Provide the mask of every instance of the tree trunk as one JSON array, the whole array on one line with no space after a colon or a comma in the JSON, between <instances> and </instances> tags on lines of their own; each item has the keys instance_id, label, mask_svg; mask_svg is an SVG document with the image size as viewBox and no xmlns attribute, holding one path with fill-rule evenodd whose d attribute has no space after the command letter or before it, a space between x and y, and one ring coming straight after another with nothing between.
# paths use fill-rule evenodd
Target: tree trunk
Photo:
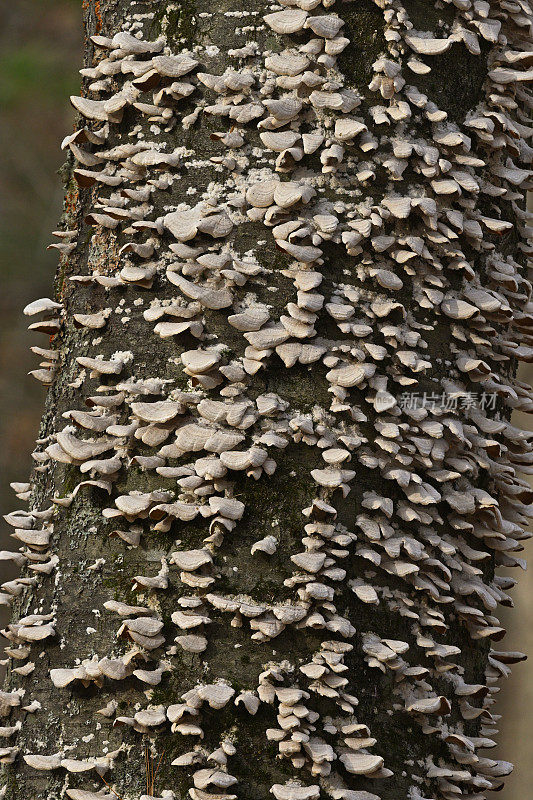
<instances>
[{"instance_id":1,"label":"tree trunk","mask_svg":"<svg viewBox=\"0 0 533 800\"><path fill-rule=\"evenodd\" d=\"M5 798L93 800L117 795L212 800L378 800L480 798L501 784L511 765L489 758L497 721L491 712L497 680L520 655L492 649L504 633L494 613L513 583L494 574L498 565L518 565L530 491L517 472L530 472L529 437L508 423L511 409L531 410L527 387L513 376L517 360L531 357L527 222L522 196L530 174L527 80L531 80L531 14L524 0L423 3L419 0L298 1L287 8L249 3L85 1L86 44L83 97L71 100L81 116L77 132L67 138L66 195L55 300L38 302L25 309L53 340L35 377L50 385L30 483L13 487L31 510L10 513L23 577L3 586L3 602L13 606L3 710ZM154 787L146 787L143 743L160 766Z\"/></svg>"}]
</instances>

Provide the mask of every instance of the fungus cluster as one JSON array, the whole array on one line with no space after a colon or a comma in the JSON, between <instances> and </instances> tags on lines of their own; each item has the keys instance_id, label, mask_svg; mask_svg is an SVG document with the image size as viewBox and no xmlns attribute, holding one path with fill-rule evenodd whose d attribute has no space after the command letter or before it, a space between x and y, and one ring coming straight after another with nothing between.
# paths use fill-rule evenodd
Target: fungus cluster
<instances>
[{"instance_id":1,"label":"fungus cluster","mask_svg":"<svg viewBox=\"0 0 533 800\"><path fill-rule=\"evenodd\" d=\"M172 765L187 773L192 800L232 800L237 797L239 744L229 728L214 751L203 742L211 720L255 716L261 707L272 723L263 732L293 777L269 788L276 800L379 800L382 781L407 780L412 800L484 797L512 767L478 752L494 745L496 683L522 655L493 649L505 633L495 614L498 604L509 605L512 580L493 573L496 566L524 566L520 557L530 505L531 437L509 422L510 411L533 409L528 387L514 376L516 361L532 359L530 284L525 269L531 247L523 197L531 182L532 13L525 0L444 0L431 7L425 31L399 0L373 0L381 18L383 50L371 66L371 82L355 86L343 69L352 50L343 15L358 13L325 0L282 0L280 5L253 6L251 31L234 31L237 47L222 55L216 24L194 48L148 36L154 11L133 10L118 33L92 36L94 64L82 70L88 93L71 101L80 116L79 128L62 142L77 163L72 175L90 205L76 227L57 233L59 254L66 263L82 248L81 229L91 231L85 269L70 275L62 304L45 298L30 304L24 313L41 318L30 326L60 344L33 350L44 359L33 376L52 385L61 362L77 406L61 413L33 453L36 475L76 474L75 486L34 508L32 483L12 487L31 507L5 516L21 549L0 555L23 569L22 576L2 585L1 603L35 597L62 567L54 548L54 529L75 510L82 490L100 498L97 537L119 537L126 552L147 548L152 537L166 536L167 545L145 575L128 575L139 605L117 600L103 582L98 587L98 611L120 617L115 640L79 659L65 645L62 664L40 678L63 693L91 686L108 700L96 719L144 735L170 732L185 743ZM62 752L28 752L21 712L42 713L24 687L49 642L61 636L55 600L48 609L16 616L5 632L13 689L0 697L6 724L0 761L10 763L20 754L31 770L113 773L123 749L74 760L75 742L64 740ZM222 580L228 545L239 550L239 533L256 510L244 487L268 484L296 448L308 454L301 466L306 498L300 517L300 543L264 524L245 558L279 573L278 597L239 589L239 578ZM404 766L379 745L384 732L358 712L358 673L388 685L386 714L413 724L428 741L425 757ZM426 76L449 82L440 63L449 50L478 59L484 78L473 108L460 118L444 105ZM204 682L201 674L223 668L209 662L214 623L249 639L259 667L247 686L234 688L225 676ZM153 701L152 687L176 685L183 656L197 664L197 682L167 704ZM464 650L485 643L486 673L472 681ZM124 712L115 699L134 682L141 701ZM62 338L78 332L84 354L62 352ZM72 800L106 799L95 789L66 788ZM309 398L295 396L293 386L310 374L316 388ZM276 657L276 643L297 637L291 657ZM404 637L391 638L383 618ZM105 561L85 567L97 576ZM211 12L225 24L231 12Z\"/></svg>"}]
</instances>

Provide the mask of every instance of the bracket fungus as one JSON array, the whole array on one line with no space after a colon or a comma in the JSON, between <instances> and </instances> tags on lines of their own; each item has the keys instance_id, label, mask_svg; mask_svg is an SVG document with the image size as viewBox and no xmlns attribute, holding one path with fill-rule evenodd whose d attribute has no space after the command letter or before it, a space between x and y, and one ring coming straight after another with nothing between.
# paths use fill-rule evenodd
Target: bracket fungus
<instances>
[{"instance_id":1,"label":"bracket fungus","mask_svg":"<svg viewBox=\"0 0 533 800\"><path fill-rule=\"evenodd\" d=\"M193 800L233 800L243 791L284 800L380 800L380 791L397 797L478 798L501 785L510 765L478 754L496 733L495 684L523 654L492 649L505 633L495 614L515 582L492 568L524 566L520 555L533 494L522 476L531 473L531 438L508 420L512 410L533 411L530 389L515 376L515 361L531 361L530 217L522 198L531 185L532 12L527 0L429 3L426 23L412 4L385 0L333 9L330 0L283 0L282 4L241 10L200 6L191 23L202 34L189 43L186 20L151 3L128 3L91 38L95 58L83 68L84 96L70 98L79 115L77 130L63 141L73 160L81 214L70 212L52 247L69 263L62 302L44 298L26 306L32 329L52 337L33 376L54 387L30 482L12 484L18 499L30 507L5 515L19 550L0 554L23 572L1 585L0 604L16 608L7 629L8 690L0 694L2 760L39 773L44 794L61 779L71 800L109 800L116 792L94 791L93 773L124 772L123 755L142 737L172 736L173 767ZM442 83L454 54L475 62L480 86L463 114ZM271 743L256 787L243 788L243 761ZM350 62L368 25L376 43L356 56L369 61L363 80ZM358 703L370 680L386 688L373 703ZM50 695L59 700L53 726L46 723ZM407 712L412 723L402 743L395 738ZM83 723L83 737L70 716L74 703ZM410 762L410 736L422 757Z\"/></svg>"}]
</instances>

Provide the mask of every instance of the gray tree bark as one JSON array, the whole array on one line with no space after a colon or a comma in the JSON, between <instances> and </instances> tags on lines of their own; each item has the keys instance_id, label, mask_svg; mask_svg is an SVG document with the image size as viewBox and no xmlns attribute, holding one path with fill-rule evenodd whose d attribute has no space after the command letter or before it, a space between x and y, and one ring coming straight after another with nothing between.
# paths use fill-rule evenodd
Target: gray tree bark
<instances>
[{"instance_id":1,"label":"gray tree bark","mask_svg":"<svg viewBox=\"0 0 533 800\"><path fill-rule=\"evenodd\" d=\"M14 607L7 635L8 678L1 700L5 799L147 797L243 800L410 800L484 797L511 768L489 757L498 720L491 712L497 681L521 655L497 650L504 632L495 615L513 582L497 576L498 565L518 565L531 493L520 474L530 472L530 437L508 422L512 409L532 409L528 388L515 378L516 361L531 359L528 219L522 199L530 177L531 12L524 0L437 2L364 0L346 4L301 0L291 5L91 0L83 11L87 36L79 127L63 144L69 154L55 296L26 308L51 340L35 377L50 385L30 483L13 487L30 508L6 515L21 549L10 556L21 568L21 578L3 586L2 601ZM143 743L160 766L155 786L146 789Z\"/></svg>"}]
</instances>

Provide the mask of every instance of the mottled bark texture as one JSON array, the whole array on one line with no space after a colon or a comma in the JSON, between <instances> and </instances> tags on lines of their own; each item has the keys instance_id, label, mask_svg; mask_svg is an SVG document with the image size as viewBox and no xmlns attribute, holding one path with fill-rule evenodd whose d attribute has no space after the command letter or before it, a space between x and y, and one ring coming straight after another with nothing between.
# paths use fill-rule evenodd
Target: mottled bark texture
<instances>
[{"instance_id":1,"label":"mottled bark texture","mask_svg":"<svg viewBox=\"0 0 533 800\"><path fill-rule=\"evenodd\" d=\"M533 76L530 9L524 0L425 2L419 0L293 1L278 7L257 1L103 2L86 3L87 46L78 130L65 140L67 192L55 299L31 304L36 329L53 337L35 377L50 385L31 482L13 487L30 509L7 515L21 549L11 556L21 568L21 578L3 586L3 603L12 604L6 692L2 694L4 798L112 799L101 778L127 799L144 793L143 741L161 761L155 797L200 800L400 800L482 798L512 767L489 757L497 721L491 712L497 681L521 655L496 649L504 633L495 615L513 582L497 576L498 565L518 565L530 492L520 473L530 471L529 437L508 423L511 409L532 409L527 388L514 378L516 360L531 358L527 225L523 197L530 175L527 83Z\"/></svg>"}]
</instances>

